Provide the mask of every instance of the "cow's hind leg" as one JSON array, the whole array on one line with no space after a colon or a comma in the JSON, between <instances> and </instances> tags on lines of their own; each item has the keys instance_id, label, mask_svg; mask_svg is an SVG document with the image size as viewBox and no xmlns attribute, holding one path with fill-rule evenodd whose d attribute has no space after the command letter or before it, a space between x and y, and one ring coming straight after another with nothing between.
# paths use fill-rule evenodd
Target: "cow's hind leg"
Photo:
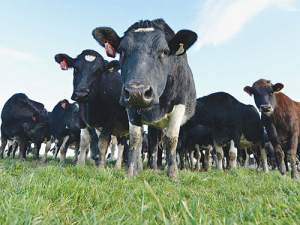
<instances>
[{"instance_id":1,"label":"cow's hind leg","mask_svg":"<svg viewBox=\"0 0 300 225\"><path fill-rule=\"evenodd\" d=\"M1 139L0 154L0 159L3 159L3 155L5 148L7 144L7 139L3 137Z\"/></svg>"},{"instance_id":2,"label":"cow's hind leg","mask_svg":"<svg viewBox=\"0 0 300 225\"><path fill-rule=\"evenodd\" d=\"M230 168L236 168L237 164L237 149L234 144L234 142L232 139L230 142L229 157L229 164Z\"/></svg>"},{"instance_id":3,"label":"cow's hind leg","mask_svg":"<svg viewBox=\"0 0 300 225\"><path fill-rule=\"evenodd\" d=\"M217 169L222 170L223 170L222 159L223 161L224 154L222 146L219 145L215 143L214 144L216 150L217 160Z\"/></svg>"}]
</instances>

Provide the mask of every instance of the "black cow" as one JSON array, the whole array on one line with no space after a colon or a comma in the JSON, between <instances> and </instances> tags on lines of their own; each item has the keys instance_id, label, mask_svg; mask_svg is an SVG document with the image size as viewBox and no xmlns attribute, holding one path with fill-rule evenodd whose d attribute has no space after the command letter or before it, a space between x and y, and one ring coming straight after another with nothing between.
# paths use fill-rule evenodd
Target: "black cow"
<instances>
[{"instance_id":1,"label":"black cow","mask_svg":"<svg viewBox=\"0 0 300 225\"><path fill-rule=\"evenodd\" d=\"M61 141L60 148L60 154L61 152L60 162L65 163L66 151L67 151L66 144L68 145L72 143L77 139L77 142L80 135L80 131L81 127L79 117L79 109L77 103L70 104L68 100L64 99L57 103L53 109L49 117L49 136L51 136L50 140L46 143L45 152L41 160L42 163L46 162L47 154L50 149L52 143L54 142L56 145ZM71 136L73 140L69 141ZM75 152L75 156L77 155Z\"/></svg>"},{"instance_id":2,"label":"black cow","mask_svg":"<svg viewBox=\"0 0 300 225\"><path fill-rule=\"evenodd\" d=\"M186 131L184 131L183 127L180 131L180 135L179 139L181 139L181 146L177 146L179 152L181 164L181 169L185 168L184 167L184 156L187 150L189 153L190 159L188 164L193 165L194 152L196 153L196 157L197 161L196 165L196 169L200 169L200 159L202 159L202 167L205 169L209 169L210 165L209 163L210 161L210 151L211 151L213 147L213 141L210 130L207 128L201 125L196 125L196 126ZM205 154L203 158L201 154L202 150L205 150Z\"/></svg>"},{"instance_id":3,"label":"black cow","mask_svg":"<svg viewBox=\"0 0 300 225\"><path fill-rule=\"evenodd\" d=\"M122 86L121 85L121 78L118 72L119 63L115 61L108 63L98 52L91 50L85 50L75 58L72 58L65 54L57 54L55 57L56 62L60 63L63 70L69 67L74 68L73 89L72 99L78 102L79 104L80 115L86 127L81 132L80 154L77 164L84 165L86 156L86 150L89 146L91 139L90 128L95 128L101 132L99 139L100 160L98 161L98 165L100 168L104 168L105 162L105 155L112 135L119 136L128 135L128 119L125 107L120 106L119 101ZM93 152L93 159L99 159L99 152Z\"/></svg>"},{"instance_id":4,"label":"black cow","mask_svg":"<svg viewBox=\"0 0 300 225\"><path fill-rule=\"evenodd\" d=\"M130 124L130 153L126 173L129 178L137 175L138 161L140 162L140 155L142 144L142 125L145 124L155 128L160 129L167 127L165 139L166 149L169 156L168 164L167 175L175 180L178 180L178 171L176 163L176 149L180 126L186 122L194 113L195 106L196 92L192 73L188 65L186 51L197 40L197 34L188 30L181 30L176 35L173 31L163 19L158 19L152 21L146 20L135 23L126 31L123 37L119 37L113 29L106 27L101 27L94 29L93 36L102 46L106 48L109 55L114 55L115 49L120 55L119 63L120 61L122 84L122 91L120 101L122 105L126 106ZM157 162L156 158L157 152L152 152L154 156L153 164ZM157 145L150 139L151 147Z\"/></svg>"},{"instance_id":5,"label":"black cow","mask_svg":"<svg viewBox=\"0 0 300 225\"><path fill-rule=\"evenodd\" d=\"M222 170L222 161L224 154L222 146L230 144L229 153L229 164L230 168L236 167L237 152L237 148L243 148L252 146L254 144L258 144L262 154L264 168L264 172L268 172L267 161L264 146L264 131L260 119L259 114L254 106L243 104L227 93L221 92L216 93L197 99L196 109L194 117L184 125L182 129L186 129L199 124L204 126L210 129L212 137L217 154L217 161L218 159L217 167Z\"/></svg>"},{"instance_id":6,"label":"black cow","mask_svg":"<svg viewBox=\"0 0 300 225\"><path fill-rule=\"evenodd\" d=\"M26 150L30 143L38 143L38 148L36 156L38 159L38 156L40 145L47 138L48 126L48 113L43 104L29 99L26 95L22 93L18 93L13 95L5 104L2 110L1 117L2 121L1 128L1 140L0 155L0 159L3 159L3 153L8 140L16 140L19 144L20 149L19 160L21 161L26 158Z\"/></svg>"},{"instance_id":7,"label":"black cow","mask_svg":"<svg viewBox=\"0 0 300 225\"><path fill-rule=\"evenodd\" d=\"M285 86L280 83L272 84L271 81L263 79L259 79L251 86L253 87L247 86L243 89L251 96L254 95L255 104L260 111L262 123L266 129L269 138L274 148L277 164L282 175L286 175L286 169L284 163L284 150L287 154L287 160L290 161L292 170L291 175L292 178L299 179L299 176L296 165L296 157L297 151L300 151L300 145L298 141L300 137L300 103L295 101L294 101L284 94L279 91Z\"/></svg>"}]
</instances>

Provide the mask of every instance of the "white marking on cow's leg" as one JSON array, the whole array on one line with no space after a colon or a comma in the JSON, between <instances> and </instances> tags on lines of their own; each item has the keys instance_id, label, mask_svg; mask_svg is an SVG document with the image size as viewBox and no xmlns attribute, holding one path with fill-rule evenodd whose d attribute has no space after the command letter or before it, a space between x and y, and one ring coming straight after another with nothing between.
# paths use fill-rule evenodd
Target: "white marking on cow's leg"
<instances>
[{"instance_id":1,"label":"white marking on cow's leg","mask_svg":"<svg viewBox=\"0 0 300 225\"><path fill-rule=\"evenodd\" d=\"M196 161L197 159L196 164L195 168L198 170L200 170L200 165L201 153L199 147L199 146L197 143L195 146L196 154L196 158L197 156Z\"/></svg>"},{"instance_id":2,"label":"white marking on cow's leg","mask_svg":"<svg viewBox=\"0 0 300 225\"><path fill-rule=\"evenodd\" d=\"M122 169L121 168L122 162L122 160L124 149L124 145L120 144L118 146L118 156L117 161L115 165L115 169L118 170Z\"/></svg>"},{"instance_id":3,"label":"white marking on cow's leg","mask_svg":"<svg viewBox=\"0 0 300 225\"><path fill-rule=\"evenodd\" d=\"M60 148L60 163L65 163L65 160L67 151L66 146L66 142L68 141L69 137L70 136L65 136L67 137L64 137L62 144Z\"/></svg>"},{"instance_id":4,"label":"white marking on cow's leg","mask_svg":"<svg viewBox=\"0 0 300 225\"><path fill-rule=\"evenodd\" d=\"M91 137L88 129L90 128L84 128L86 129L81 129L80 140L80 149L79 147L80 154L77 163L77 165L85 165L86 151L88 149L91 139Z\"/></svg>"},{"instance_id":5,"label":"white marking on cow's leg","mask_svg":"<svg viewBox=\"0 0 300 225\"><path fill-rule=\"evenodd\" d=\"M230 168L236 168L237 162L237 148L235 148L234 143L234 142L232 139L230 142L229 157L229 164Z\"/></svg>"},{"instance_id":6,"label":"white marking on cow's leg","mask_svg":"<svg viewBox=\"0 0 300 225\"><path fill-rule=\"evenodd\" d=\"M216 162L217 169L222 170L223 170L222 159L223 161L224 154L222 146L219 145L214 142L214 146L216 150L217 158L217 164Z\"/></svg>"},{"instance_id":7,"label":"white marking on cow's leg","mask_svg":"<svg viewBox=\"0 0 300 225\"><path fill-rule=\"evenodd\" d=\"M185 111L185 105L179 104L181 105L175 105L171 113L170 114L170 120L166 130L165 141L166 145L166 149L169 153L168 165L167 174L170 177L172 177L174 181L178 180L178 170L176 162L176 148L177 146L180 127L184 119Z\"/></svg>"},{"instance_id":8,"label":"white marking on cow's leg","mask_svg":"<svg viewBox=\"0 0 300 225\"><path fill-rule=\"evenodd\" d=\"M50 140L46 142L45 151L43 156L42 157L40 162L43 163L45 163L47 160L47 154L51 147L52 142L51 138L52 139L51 137Z\"/></svg>"},{"instance_id":9,"label":"white marking on cow's leg","mask_svg":"<svg viewBox=\"0 0 300 225\"><path fill-rule=\"evenodd\" d=\"M249 161L250 158L248 152L248 148L245 148L246 159L245 162L245 169L249 170L249 163L250 159Z\"/></svg>"},{"instance_id":10,"label":"white marking on cow's leg","mask_svg":"<svg viewBox=\"0 0 300 225\"><path fill-rule=\"evenodd\" d=\"M112 136L111 143L111 155L109 161L111 161L115 160L115 152L117 152L117 146L118 148L117 138L114 136ZM118 154L118 158L119 160L119 156L120 152ZM119 148L118 149L120 151ZM123 153L122 154L123 156Z\"/></svg>"},{"instance_id":11,"label":"white marking on cow's leg","mask_svg":"<svg viewBox=\"0 0 300 225\"><path fill-rule=\"evenodd\" d=\"M189 164L191 170L192 169L194 168L194 161L193 163L194 157L194 150L191 150L189 153L189 158L190 164L189 162L190 166Z\"/></svg>"},{"instance_id":12,"label":"white marking on cow's leg","mask_svg":"<svg viewBox=\"0 0 300 225\"><path fill-rule=\"evenodd\" d=\"M142 148L142 126L138 126L134 125L130 122L129 122L130 142L129 154L128 163L126 167L126 171L128 178L136 177L137 173L137 165L139 154L138 152L140 152Z\"/></svg>"}]
</instances>

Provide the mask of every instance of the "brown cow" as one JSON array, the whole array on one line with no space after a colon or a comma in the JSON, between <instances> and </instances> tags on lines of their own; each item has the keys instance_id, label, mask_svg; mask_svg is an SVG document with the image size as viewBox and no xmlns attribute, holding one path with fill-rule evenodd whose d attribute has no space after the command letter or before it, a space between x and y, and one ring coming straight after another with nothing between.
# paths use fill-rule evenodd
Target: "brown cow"
<instances>
[{"instance_id":1,"label":"brown cow","mask_svg":"<svg viewBox=\"0 0 300 225\"><path fill-rule=\"evenodd\" d=\"M251 97L253 93L256 105L262 114L261 118L263 126L265 126L269 139L274 147L276 159L279 166L280 171L282 175L286 175L286 169L284 163L284 154L283 149L286 151L288 160L290 161L292 169L290 177L298 179L299 177L296 166L296 156L298 145L298 139L300 136L300 103L294 101L284 94L279 91L285 86L280 83L272 84L269 80L261 79L253 83L252 87L246 86L244 89Z\"/></svg>"}]
</instances>

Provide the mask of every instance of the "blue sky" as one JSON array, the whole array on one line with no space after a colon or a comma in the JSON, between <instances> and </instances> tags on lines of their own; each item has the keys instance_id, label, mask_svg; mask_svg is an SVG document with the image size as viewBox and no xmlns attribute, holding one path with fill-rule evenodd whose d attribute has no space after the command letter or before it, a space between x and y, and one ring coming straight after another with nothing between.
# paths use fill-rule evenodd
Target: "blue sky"
<instances>
[{"instance_id":1,"label":"blue sky","mask_svg":"<svg viewBox=\"0 0 300 225\"><path fill-rule=\"evenodd\" d=\"M93 29L100 26L109 26L116 30L120 37L130 25L142 19L150 19L163 18L176 33L181 29L189 29L198 33L198 41L188 52L189 63L194 75L198 98L218 91L225 91L232 95L240 101L249 104L254 104L253 99L243 91L244 86L249 85L261 78L270 79L273 83L282 82L285 86L282 91L288 95L294 100L300 101L300 4L299 0L199 0L185 1L167 1L163 0L143 1L39 1L35 0L27 1L6 1L0 0L0 110L7 99L15 93L23 92L30 98L43 103L50 112L56 103L65 98L70 100L72 92L72 70L67 71L61 71L59 65L53 60L56 53L65 53L75 57L85 49L94 49L104 56L106 51L93 39L91 34Z\"/></svg>"}]
</instances>

